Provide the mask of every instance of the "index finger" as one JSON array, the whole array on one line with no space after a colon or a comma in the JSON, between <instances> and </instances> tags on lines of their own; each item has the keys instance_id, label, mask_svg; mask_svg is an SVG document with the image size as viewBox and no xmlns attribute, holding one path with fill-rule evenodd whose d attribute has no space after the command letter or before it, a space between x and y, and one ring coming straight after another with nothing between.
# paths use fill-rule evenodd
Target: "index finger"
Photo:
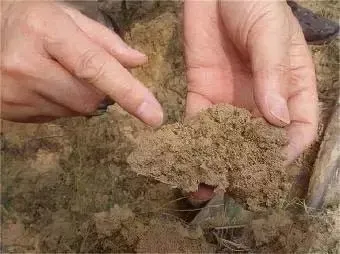
<instances>
[{"instance_id":1,"label":"index finger","mask_svg":"<svg viewBox=\"0 0 340 254\"><path fill-rule=\"evenodd\" d=\"M112 55L95 43L80 30L70 17L66 15L57 22L55 20L53 24L58 24L58 27L66 27L62 31L56 29L47 36L45 47L49 54L68 70L72 74L81 80L83 80L93 85L109 96L127 111L148 124L154 126L160 126L163 120L163 114L162 107L149 90L140 82L133 77Z\"/></svg>"}]
</instances>

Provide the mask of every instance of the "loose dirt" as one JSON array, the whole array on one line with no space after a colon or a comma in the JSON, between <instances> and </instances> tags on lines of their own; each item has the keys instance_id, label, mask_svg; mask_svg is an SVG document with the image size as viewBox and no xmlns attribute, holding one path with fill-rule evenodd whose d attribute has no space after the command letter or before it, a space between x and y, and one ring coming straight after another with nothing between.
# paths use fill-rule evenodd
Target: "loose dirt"
<instances>
[{"instance_id":1,"label":"loose dirt","mask_svg":"<svg viewBox=\"0 0 340 254\"><path fill-rule=\"evenodd\" d=\"M312 253L323 251L328 252L336 251L336 246L339 236L334 229L336 223L329 214L318 214L319 218L317 219L310 217L306 214L302 216L291 213L287 211L277 211L265 217L257 219L252 221L249 230L252 234L254 239L253 246L257 251L264 253L268 252L283 253L306 253L307 250Z\"/></svg>"},{"instance_id":2,"label":"loose dirt","mask_svg":"<svg viewBox=\"0 0 340 254\"><path fill-rule=\"evenodd\" d=\"M188 228L187 223L192 208L188 207L181 193L167 185L137 174L131 171L127 158L137 146L137 142L142 136L151 135L151 130L125 112L119 106L113 105L107 114L91 118L79 118L63 119L45 124L19 124L1 121L1 205L2 225L1 252L6 253L74 253L79 252L94 253L171 251L192 250L202 252L211 246L206 241L222 248L216 240L208 235L210 228L203 228L203 235L198 228ZM132 74L152 90L165 109L168 123L180 122L183 118L186 89L181 33L181 22L180 3L169 1L129 1L122 10L120 1L104 0L108 5L107 12L114 17L118 14L118 20L125 33L124 37L132 47L136 47L149 56L148 65L131 70ZM281 232L294 232L286 225L280 226L267 216L253 218L265 220L252 224L248 223L249 233L242 241L236 242L241 233L238 229L228 229L226 239L245 245L250 241L248 252L276 253L282 246L282 252L308 253L309 249L335 253L333 237L340 224L322 222L326 217L339 222L339 214L311 214L304 209L296 211L290 219L305 237L299 246L300 237L293 235L286 240L290 247L285 249ZM339 45L337 40L328 45L312 47L317 73L321 116L317 141L295 162L285 171L290 177L299 177L285 203L295 202L297 197L303 198L323 132L339 89L338 74ZM338 1L302 2L328 17L338 20ZM233 206L228 212L227 221L231 226L236 223L231 214L239 214L240 209ZM296 214L309 218L308 223L304 220L297 222ZM222 252L227 253L236 247L229 244ZM267 236L259 237L259 232L264 232ZM278 228L274 234L272 228ZM320 241L324 238L329 241Z\"/></svg>"},{"instance_id":3,"label":"loose dirt","mask_svg":"<svg viewBox=\"0 0 340 254\"><path fill-rule=\"evenodd\" d=\"M128 161L131 167L136 173L151 177L155 179L186 191L196 191L200 183L216 186L216 190L224 190L231 196L242 202L251 210L259 210L263 208L276 206L285 199L289 189L288 178L283 165L285 157L282 153L282 149L287 143L284 130L271 125L261 118L252 118L249 111L228 105L219 105L200 113L194 118L185 122L166 125L156 132L141 138L137 149L129 156Z\"/></svg>"},{"instance_id":4,"label":"loose dirt","mask_svg":"<svg viewBox=\"0 0 340 254\"><path fill-rule=\"evenodd\" d=\"M224 253L233 253L233 251L240 251L248 253L276 253L280 254L287 253L337 253L340 235L336 228L339 224L335 216L339 216L339 210L327 213L309 214L308 213L298 214L285 210L276 210L261 216L258 216L248 224L237 226L231 225L209 230L217 244L218 251Z\"/></svg>"},{"instance_id":5,"label":"loose dirt","mask_svg":"<svg viewBox=\"0 0 340 254\"><path fill-rule=\"evenodd\" d=\"M215 246L206 242L202 229L198 227L191 228L178 221L164 220L157 219L151 221L149 231L143 236L141 238L137 246L136 251L139 253L211 253L215 251Z\"/></svg>"}]
</instances>

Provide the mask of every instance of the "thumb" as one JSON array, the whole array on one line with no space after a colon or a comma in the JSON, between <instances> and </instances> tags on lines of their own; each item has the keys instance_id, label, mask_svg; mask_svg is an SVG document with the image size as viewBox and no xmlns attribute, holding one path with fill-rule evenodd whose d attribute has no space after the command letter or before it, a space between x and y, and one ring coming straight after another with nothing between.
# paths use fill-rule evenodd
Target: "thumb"
<instances>
[{"instance_id":1,"label":"thumb","mask_svg":"<svg viewBox=\"0 0 340 254\"><path fill-rule=\"evenodd\" d=\"M250 57L254 81L254 97L256 104L260 111L269 122L278 126L284 126L290 124L289 110L287 104L287 89L289 81L289 67L290 27L287 16L282 8L271 8L265 15L258 19L249 32L247 44L248 53ZM284 7L283 5L275 7Z\"/></svg>"}]
</instances>

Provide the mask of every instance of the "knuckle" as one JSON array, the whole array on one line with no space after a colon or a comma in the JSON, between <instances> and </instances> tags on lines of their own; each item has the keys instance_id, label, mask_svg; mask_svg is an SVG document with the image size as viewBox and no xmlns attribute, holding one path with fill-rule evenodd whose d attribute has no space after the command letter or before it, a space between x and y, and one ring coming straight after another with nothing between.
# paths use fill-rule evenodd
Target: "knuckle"
<instances>
[{"instance_id":1,"label":"knuckle","mask_svg":"<svg viewBox=\"0 0 340 254\"><path fill-rule=\"evenodd\" d=\"M278 75L283 75L288 72L290 67L289 66L287 63L279 62L281 63L275 63L269 66L266 64L264 64L264 63L254 67L253 72L255 76L265 77L269 77L273 75L277 76Z\"/></svg>"},{"instance_id":2,"label":"knuckle","mask_svg":"<svg viewBox=\"0 0 340 254\"><path fill-rule=\"evenodd\" d=\"M25 63L17 53L12 53L14 54L5 54L2 56L1 63L1 73L10 75L11 74L21 74L29 72L28 71L27 65L26 67L24 63Z\"/></svg>"},{"instance_id":3,"label":"knuckle","mask_svg":"<svg viewBox=\"0 0 340 254\"><path fill-rule=\"evenodd\" d=\"M60 25L60 26L65 24L58 24L64 20L65 16L61 10L61 9L52 3L45 2L47 3L36 3L28 7L23 15L21 20L23 25L36 32L48 32L52 28L56 28L56 24Z\"/></svg>"},{"instance_id":4,"label":"knuckle","mask_svg":"<svg viewBox=\"0 0 340 254\"><path fill-rule=\"evenodd\" d=\"M105 62L103 59L102 53L100 51L88 50L80 56L77 63L74 71L76 76L81 79L91 84L97 83L104 74L104 70Z\"/></svg>"},{"instance_id":5,"label":"knuckle","mask_svg":"<svg viewBox=\"0 0 340 254\"><path fill-rule=\"evenodd\" d=\"M23 16L21 20L21 27L23 30L27 30L36 33L43 33L45 30L46 22L44 22L43 12L41 12L41 8L38 7L40 6L33 6L32 8L28 9L26 13Z\"/></svg>"},{"instance_id":6,"label":"knuckle","mask_svg":"<svg viewBox=\"0 0 340 254\"><path fill-rule=\"evenodd\" d=\"M81 108L81 113L85 114L89 114L94 112L95 111L96 111L98 104L99 103L88 102L86 103L84 103L82 109Z\"/></svg>"},{"instance_id":7,"label":"knuckle","mask_svg":"<svg viewBox=\"0 0 340 254\"><path fill-rule=\"evenodd\" d=\"M92 113L96 111L99 105L102 98L97 96L94 96L88 99L83 102L81 108L80 107L79 111L84 114L88 114Z\"/></svg>"},{"instance_id":8,"label":"knuckle","mask_svg":"<svg viewBox=\"0 0 340 254\"><path fill-rule=\"evenodd\" d=\"M129 83L124 82L123 81L121 85L119 85L119 86L114 93L121 98L123 99L121 100L129 100L130 97L131 99L131 95L133 92L134 87Z\"/></svg>"},{"instance_id":9,"label":"knuckle","mask_svg":"<svg viewBox=\"0 0 340 254\"><path fill-rule=\"evenodd\" d=\"M62 31L60 31L59 27L64 27L67 29L71 29L70 22L70 18L60 9L58 5L50 4L52 3L39 3L34 5L27 9L27 11L23 14L19 24L22 30L33 35L42 40L43 43L61 43L65 38Z\"/></svg>"}]
</instances>

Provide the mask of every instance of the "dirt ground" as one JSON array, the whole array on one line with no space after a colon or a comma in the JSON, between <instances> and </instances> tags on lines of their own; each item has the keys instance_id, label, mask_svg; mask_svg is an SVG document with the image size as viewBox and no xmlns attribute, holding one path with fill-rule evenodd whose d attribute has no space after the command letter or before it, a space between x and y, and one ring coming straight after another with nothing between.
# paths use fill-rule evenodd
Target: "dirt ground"
<instances>
[{"instance_id":1,"label":"dirt ground","mask_svg":"<svg viewBox=\"0 0 340 254\"><path fill-rule=\"evenodd\" d=\"M271 253L294 253L322 252L337 253L339 246L340 211L335 206L317 214L311 212L303 203L308 185L308 181L325 128L340 87L338 71L339 65L339 39L327 45L311 47L316 65L318 80L319 107L321 116L317 141L286 170L288 175L297 179L285 203L277 210L270 210L265 214L252 214L246 224L238 224L241 220L234 221L231 211L225 219L212 226L196 227L188 224L197 210L189 206L181 191L133 172L126 159L137 146L137 139L153 131L115 105L110 107L106 114L89 118L62 119L46 124L20 124L2 121L1 138L1 199L2 231L1 244L2 252L28 253L71 252L222 252L226 253L235 251ZM186 93L181 34L179 2L155 1L139 2L133 1L116 18L126 33L124 37L129 43L149 56L149 63L141 68L132 70L133 74L152 90L165 109L168 123L174 123L182 120ZM316 1L303 4L332 19L338 20L339 1ZM107 1L104 7L113 15L118 14L113 3ZM231 209L240 217L240 210L236 204Z\"/></svg>"},{"instance_id":2,"label":"dirt ground","mask_svg":"<svg viewBox=\"0 0 340 254\"><path fill-rule=\"evenodd\" d=\"M237 200L250 210L257 211L265 210L269 207L277 207L286 197L290 188L290 184L284 165L285 155L281 152L288 141L284 129L271 125L261 118L253 118L249 111L231 106L221 104L210 108L183 123L168 124L151 134L142 137L137 147L129 156L127 160L133 171L140 174L189 192L197 191L199 184L203 183L215 187L215 191L224 191Z\"/></svg>"}]
</instances>

